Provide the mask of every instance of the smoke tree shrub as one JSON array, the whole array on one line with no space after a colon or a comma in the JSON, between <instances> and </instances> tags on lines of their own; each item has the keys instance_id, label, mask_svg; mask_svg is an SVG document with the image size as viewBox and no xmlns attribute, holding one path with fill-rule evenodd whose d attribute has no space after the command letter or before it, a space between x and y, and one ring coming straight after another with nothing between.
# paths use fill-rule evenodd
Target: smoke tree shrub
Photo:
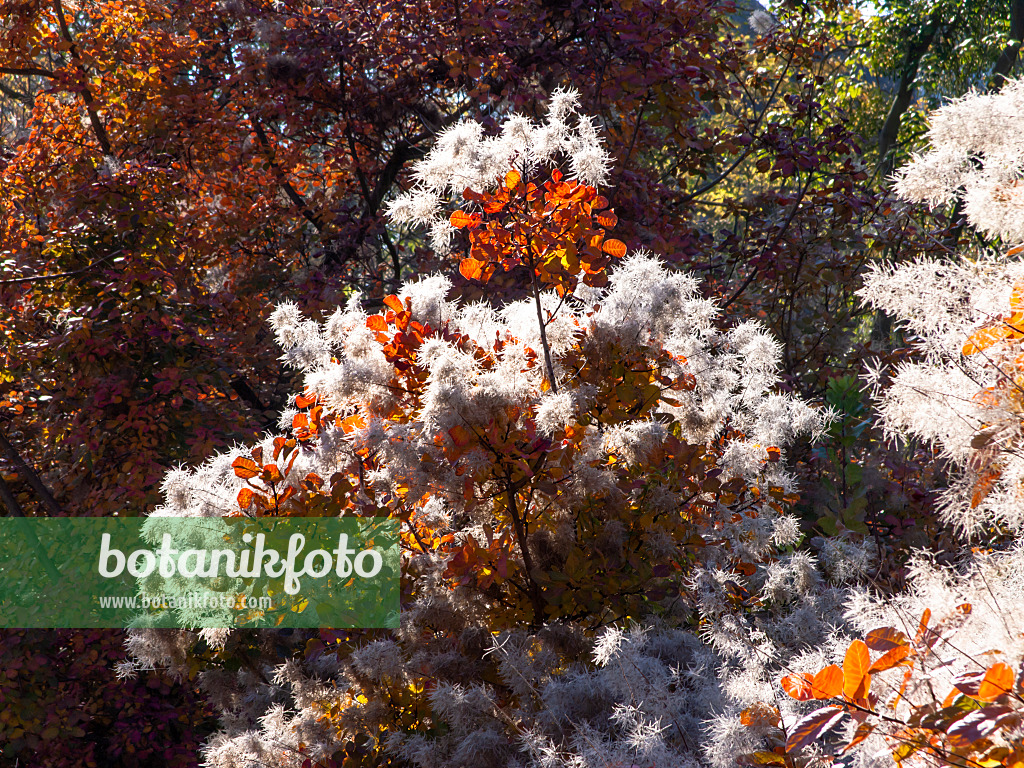
<instances>
[{"instance_id":1,"label":"smoke tree shrub","mask_svg":"<svg viewBox=\"0 0 1024 768\"><path fill-rule=\"evenodd\" d=\"M944 520L977 546L963 549L950 565L940 566L921 553L910 566L908 591L893 598L854 592L848 617L860 637L826 661L840 662L784 677L780 683L791 699L815 703L799 721L787 724L785 751L769 760L789 765L831 754L820 743L831 732L831 745L859 765L883 765L910 760L922 765L1024 766L1024 465L1021 460L1024 369L1024 268L1019 260L1023 215L1018 189L1024 156L1019 120L1024 85L1018 80L996 95L971 95L933 114L930 149L897 175L897 189L906 199L937 204L958 196L970 222L978 230L1011 246L1003 253L976 253L939 261L917 261L875 268L860 295L899 320L913 339L915 358L896 367L887 385L881 386L882 371L871 372L882 421L891 438L917 437L942 449L953 475L943 501Z\"/></svg>"},{"instance_id":2,"label":"smoke tree shrub","mask_svg":"<svg viewBox=\"0 0 1024 768\"><path fill-rule=\"evenodd\" d=\"M128 644L138 665L158 665L195 673L224 715L224 729L205 749L210 766L299 765L305 760L392 760L407 765L679 764L686 760L731 765L741 707L770 685L780 655L805 641L826 641L841 611L843 591L824 582L809 555L783 553L800 539L799 525L786 511L795 487L785 462L786 447L821 432L824 415L792 396L774 393L779 347L756 322L725 327L692 278L607 236L617 218L591 183L602 181L610 161L571 92L559 92L543 125L513 116L495 139L468 125L449 129L417 170L419 185L389 208L394 221L426 221L438 247L462 239L462 274L483 284L497 269L526 268L529 298L497 304L460 301L442 274L408 283L371 315L358 294L321 323L303 317L294 304L280 304L270 318L286 362L304 375L304 389L280 418L283 432L167 476L160 515L392 515L402 520L403 611L397 632L136 631ZM714 729L711 749L699 734Z\"/></svg>"}]
</instances>

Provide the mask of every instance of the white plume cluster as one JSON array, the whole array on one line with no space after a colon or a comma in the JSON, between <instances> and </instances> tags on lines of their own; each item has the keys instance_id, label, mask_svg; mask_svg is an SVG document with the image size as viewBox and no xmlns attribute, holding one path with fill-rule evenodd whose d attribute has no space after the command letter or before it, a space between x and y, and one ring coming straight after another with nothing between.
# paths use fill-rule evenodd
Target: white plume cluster
<instances>
[{"instance_id":1,"label":"white plume cluster","mask_svg":"<svg viewBox=\"0 0 1024 768\"><path fill-rule=\"evenodd\" d=\"M1024 185L1024 136L1019 127L1024 111L1024 81L1012 80L996 94L970 94L932 113L930 130L927 137L931 145L926 153L917 157L897 174L896 190L906 199L927 202L933 206L943 204L955 197L962 199L964 212L973 226L986 234L1015 243L1024 240Z\"/></svg>"},{"instance_id":2,"label":"white plume cluster","mask_svg":"<svg viewBox=\"0 0 1024 768\"><path fill-rule=\"evenodd\" d=\"M441 254L448 251L454 231L444 211L444 206L450 199L458 197L468 188L478 192L491 189L511 170L517 170L525 177L539 167L567 160L569 176L592 186L599 186L606 181L612 158L605 152L595 119L580 112L579 93L572 88L552 92L546 120L538 125L522 115L511 115L503 124L499 136L485 136L479 123L464 121L449 127L439 134L431 150L414 168L415 186L388 204L387 215L394 224L408 223L429 228L433 249Z\"/></svg>"}]
</instances>

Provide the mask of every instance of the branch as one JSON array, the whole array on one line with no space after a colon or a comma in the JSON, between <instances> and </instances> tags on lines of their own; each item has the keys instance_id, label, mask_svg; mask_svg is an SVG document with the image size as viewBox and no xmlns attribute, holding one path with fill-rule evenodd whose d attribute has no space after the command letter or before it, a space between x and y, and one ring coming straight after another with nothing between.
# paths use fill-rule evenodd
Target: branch
<instances>
[{"instance_id":1,"label":"branch","mask_svg":"<svg viewBox=\"0 0 1024 768\"><path fill-rule=\"evenodd\" d=\"M69 47L69 55L74 64L80 81L79 85L87 113L94 132L102 150L105 155L113 155L111 144L107 132L96 111L94 98L88 86L88 80L85 68L78 53L77 47L72 37L65 18L61 0L54 0L54 10L62 36Z\"/></svg>"},{"instance_id":2,"label":"branch","mask_svg":"<svg viewBox=\"0 0 1024 768\"><path fill-rule=\"evenodd\" d=\"M0 93L26 106L32 106L33 102L32 98L26 94L21 93L1 82L0 83Z\"/></svg>"},{"instance_id":3,"label":"branch","mask_svg":"<svg viewBox=\"0 0 1024 768\"><path fill-rule=\"evenodd\" d=\"M291 184L287 178L284 171L273 158L273 151L265 132L257 118L251 117L251 123L258 140L266 151L267 159L278 179L278 183L295 206L306 220L310 222L319 233L323 234L324 226L322 219L311 210L305 200Z\"/></svg>"},{"instance_id":4,"label":"branch","mask_svg":"<svg viewBox=\"0 0 1024 768\"><path fill-rule=\"evenodd\" d=\"M24 460L13 445L9 441L4 433L0 429L0 448L25 482L30 485L51 516L63 516L62 509L34 471Z\"/></svg>"},{"instance_id":5,"label":"branch","mask_svg":"<svg viewBox=\"0 0 1024 768\"><path fill-rule=\"evenodd\" d=\"M57 279L79 275L109 260L113 257L123 252L123 248L110 254L77 270L59 273L55 273L19 278L12 278L0 280L0 285L6 285L36 282Z\"/></svg>"},{"instance_id":6,"label":"branch","mask_svg":"<svg viewBox=\"0 0 1024 768\"><path fill-rule=\"evenodd\" d=\"M511 480L506 479L506 494L509 506L509 513L512 518L514 531L522 554L525 574L529 588L529 595L534 614L531 626L538 627L544 619L544 603L540 587L535 580L533 574L533 564L527 541L527 534L523 520L519 513Z\"/></svg>"},{"instance_id":7,"label":"branch","mask_svg":"<svg viewBox=\"0 0 1024 768\"><path fill-rule=\"evenodd\" d=\"M794 218L808 189L813 178L813 173L809 173L807 181L803 186L798 197L784 222L772 240L761 249L758 259L777 244L788 229ZM737 290L720 308L724 312L749 286L759 271L755 265L745 280Z\"/></svg>"},{"instance_id":8,"label":"branch","mask_svg":"<svg viewBox=\"0 0 1024 768\"><path fill-rule=\"evenodd\" d=\"M0 66L0 75L31 76L38 76L50 78L56 77L55 72L41 67L10 67Z\"/></svg>"}]
</instances>

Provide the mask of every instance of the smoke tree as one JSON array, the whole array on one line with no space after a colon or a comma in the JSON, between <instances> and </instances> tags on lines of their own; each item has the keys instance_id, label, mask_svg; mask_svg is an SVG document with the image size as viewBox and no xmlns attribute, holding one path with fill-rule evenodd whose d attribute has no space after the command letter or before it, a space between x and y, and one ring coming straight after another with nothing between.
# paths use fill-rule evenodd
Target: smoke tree
<instances>
[{"instance_id":1,"label":"smoke tree","mask_svg":"<svg viewBox=\"0 0 1024 768\"><path fill-rule=\"evenodd\" d=\"M200 633L138 630L129 643L139 665L201 670L201 681L224 714L224 729L204 753L211 766L300 765L305 760L391 760L404 765L630 764L635 758L660 765L707 759L699 730L750 694L743 686L768 686L774 657L801 638L828 637L827 621L839 614L842 591L826 584L805 555L783 553L800 538L799 525L786 511L796 489L785 459L787 448L820 432L824 416L795 398L775 393L779 347L754 321L723 327L714 303L699 296L696 281L643 252L630 253L606 232L617 220L594 185L604 182L610 164L591 119L581 114L575 92L560 91L543 123L512 116L493 137L469 123L450 127L416 169L417 186L390 206L392 219L427 222L438 247L462 247L461 274L483 284L498 269L527 268L532 287L526 299L462 302L442 274L410 282L369 315L358 293L323 322L306 319L292 303L280 304L270 318L287 362L304 375L304 389L281 417L282 433L167 476L160 515L392 515L401 519L404 564L402 627L394 633L325 631L312 635L206 630ZM736 729L720 721L716 762L727 764ZM720 674L743 661L744 684L722 685ZM751 627L748 610L761 592L772 597ZM606 629L642 620L648 629Z\"/></svg>"},{"instance_id":2,"label":"smoke tree","mask_svg":"<svg viewBox=\"0 0 1024 768\"><path fill-rule=\"evenodd\" d=\"M915 356L892 371L870 370L882 421L892 439L918 438L939 447L953 473L942 502L942 518L970 543L940 565L921 553L911 565L907 592L893 596L854 592L849 616L859 638L824 660L839 662L784 677L780 683L792 700L814 702L817 708L787 726L785 763L829 755L831 746L865 766L913 760L922 765L1020 766L1024 761L1024 481L1021 455L1024 372L1024 268L1019 259L1024 213L1018 191L1024 158L1024 144L1019 123L1024 83L1011 80L998 94L971 94L933 113L929 149L897 174L896 189L907 199L936 205L958 198L971 225L1000 244L999 250L980 250L937 261L916 260L874 269L861 293L868 302L898 318L913 341ZM830 745L820 745L831 730Z\"/></svg>"}]
</instances>

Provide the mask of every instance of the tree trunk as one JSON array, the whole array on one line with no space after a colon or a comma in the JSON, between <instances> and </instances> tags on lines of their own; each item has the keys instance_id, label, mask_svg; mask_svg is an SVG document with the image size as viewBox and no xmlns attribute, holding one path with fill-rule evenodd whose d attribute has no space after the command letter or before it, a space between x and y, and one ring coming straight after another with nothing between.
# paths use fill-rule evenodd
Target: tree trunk
<instances>
[{"instance_id":1,"label":"tree trunk","mask_svg":"<svg viewBox=\"0 0 1024 768\"><path fill-rule=\"evenodd\" d=\"M941 25L941 6L937 6L932 12L920 33L920 38L911 44L906 54L896 95L892 102L879 135L879 168L885 178L891 175L895 166L894 150L897 140L902 117L911 104L916 79L920 61L931 45Z\"/></svg>"}]
</instances>

